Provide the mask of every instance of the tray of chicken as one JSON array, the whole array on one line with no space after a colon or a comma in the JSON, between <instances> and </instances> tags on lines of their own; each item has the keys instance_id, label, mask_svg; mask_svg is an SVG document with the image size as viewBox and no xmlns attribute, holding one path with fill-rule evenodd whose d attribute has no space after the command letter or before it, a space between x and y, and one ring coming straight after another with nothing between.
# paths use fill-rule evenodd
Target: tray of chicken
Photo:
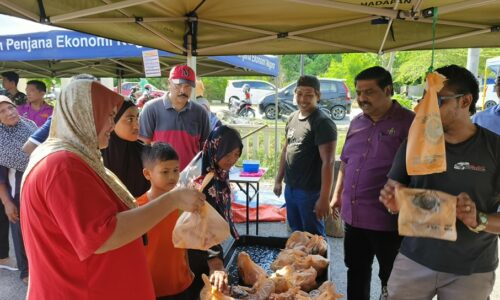
<instances>
[{"instance_id":1,"label":"tray of chicken","mask_svg":"<svg viewBox=\"0 0 500 300\"><path fill-rule=\"evenodd\" d=\"M213 300L218 299L227 300L231 299L274 300L287 300L291 299L304 300L334 300L343 297L336 290L335 284L330 280L329 259L330 252L326 241L322 236L296 231L288 238L252 236L242 236L233 242L225 252L224 262L228 272L230 287L229 295L225 295L213 289L207 279L206 286L200 296L202 300L209 299Z\"/></svg>"}]
</instances>

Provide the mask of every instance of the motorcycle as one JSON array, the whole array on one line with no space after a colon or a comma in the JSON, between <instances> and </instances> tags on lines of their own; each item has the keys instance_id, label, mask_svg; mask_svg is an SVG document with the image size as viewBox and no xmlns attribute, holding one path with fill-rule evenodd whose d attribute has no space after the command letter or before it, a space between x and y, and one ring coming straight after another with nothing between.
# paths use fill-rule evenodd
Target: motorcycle
<instances>
[{"instance_id":1,"label":"motorcycle","mask_svg":"<svg viewBox=\"0 0 500 300\"><path fill-rule=\"evenodd\" d=\"M238 100L234 99L231 103L230 111L234 114L241 117L250 117L255 118L256 115L255 111L252 107L251 102L248 100Z\"/></svg>"},{"instance_id":2,"label":"motorcycle","mask_svg":"<svg viewBox=\"0 0 500 300\"><path fill-rule=\"evenodd\" d=\"M163 96L165 92L164 91L148 89L145 89L144 93L137 99L137 105L140 109L141 108L149 101Z\"/></svg>"}]
</instances>

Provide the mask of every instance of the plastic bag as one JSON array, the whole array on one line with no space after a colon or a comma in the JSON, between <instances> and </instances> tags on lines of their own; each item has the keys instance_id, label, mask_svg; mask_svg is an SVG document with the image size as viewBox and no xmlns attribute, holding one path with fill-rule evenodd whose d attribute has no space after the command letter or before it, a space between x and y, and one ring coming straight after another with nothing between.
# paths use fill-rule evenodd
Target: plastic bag
<instances>
[{"instance_id":1,"label":"plastic bag","mask_svg":"<svg viewBox=\"0 0 500 300\"><path fill-rule=\"evenodd\" d=\"M444 133L442 126L439 107L437 97L437 92L441 90L447 77L435 72L427 75L426 82L427 80L426 92L422 101L415 108L416 115L409 130L408 141L406 153L406 161L407 173L410 175L422 175L445 172L446 170L446 163Z\"/></svg>"},{"instance_id":2,"label":"plastic bag","mask_svg":"<svg viewBox=\"0 0 500 300\"><path fill-rule=\"evenodd\" d=\"M184 187L195 187L194 183L193 185L194 180L201 176L202 162L202 152L199 152L184 169L180 174L179 176L179 180L177 186Z\"/></svg>"},{"instance_id":3,"label":"plastic bag","mask_svg":"<svg viewBox=\"0 0 500 300\"><path fill-rule=\"evenodd\" d=\"M399 208L398 226L399 234L406 236L427 237L452 241L456 241L457 237L456 224L456 201L457 197L440 191L419 189L413 189L401 187L396 187L396 198Z\"/></svg>"},{"instance_id":4,"label":"plastic bag","mask_svg":"<svg viewBox=\"0 0 500 300\"><path fill-rule=\"evenodd\" d=\"M228 223L225 220L210 204L205 202L198 212L183 212L178 219L174 228L172 237L173 245L177 248L207 250L213 246L220 244L230 236L230 231ZM213 177L213 173L208 173L205 177L202 184L199 188L200 192L208 184Z\"/></svg>"}]
</instances>

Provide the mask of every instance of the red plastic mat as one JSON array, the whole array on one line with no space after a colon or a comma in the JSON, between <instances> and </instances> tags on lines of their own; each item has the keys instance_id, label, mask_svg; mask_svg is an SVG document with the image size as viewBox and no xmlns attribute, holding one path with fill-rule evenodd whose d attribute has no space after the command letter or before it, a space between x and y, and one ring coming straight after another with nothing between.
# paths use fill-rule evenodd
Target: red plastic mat
<instances>
[{"instance_id":1,"label":"red plastic mat","mask_svg":"<svg viewBox=\"0 0 500 300\"><path fill-rule=\"evenodd\" d=\"M280 208L276 206L270 205L259 205L259 221L268 222L277 222L286 220L286 208ZM241 223L246 222L246 207L247 206L232 202L233 221L236 223ZM256 221L256 208L249 208L249 221Z\"/></svg>"}]
</instances>

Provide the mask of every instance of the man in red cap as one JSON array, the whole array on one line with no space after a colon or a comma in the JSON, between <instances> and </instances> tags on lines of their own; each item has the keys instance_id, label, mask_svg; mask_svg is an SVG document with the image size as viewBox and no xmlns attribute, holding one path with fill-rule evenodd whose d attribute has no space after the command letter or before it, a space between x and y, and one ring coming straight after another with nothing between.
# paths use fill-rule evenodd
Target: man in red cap
<instances>
[{"instance_id":1,"label":"man in red cap","mask_svg":"<svg viewBox=\"0 0 500 300\"><path fill-rule=\"evenodd\" d=\"M171 69L168 81L169 85L169 92L160 98L149 101L144 107L141 113L140 120L140 139L149 144L156 141L166 142L172 145L179 155L180 165L181 171L186 166L197 153L201 150L210 130L209 116L203 107L196 103L189 101L191 94L196 84L196 76L192 68L186 65L177 65Z\"/></svg>"}]
</instances>

